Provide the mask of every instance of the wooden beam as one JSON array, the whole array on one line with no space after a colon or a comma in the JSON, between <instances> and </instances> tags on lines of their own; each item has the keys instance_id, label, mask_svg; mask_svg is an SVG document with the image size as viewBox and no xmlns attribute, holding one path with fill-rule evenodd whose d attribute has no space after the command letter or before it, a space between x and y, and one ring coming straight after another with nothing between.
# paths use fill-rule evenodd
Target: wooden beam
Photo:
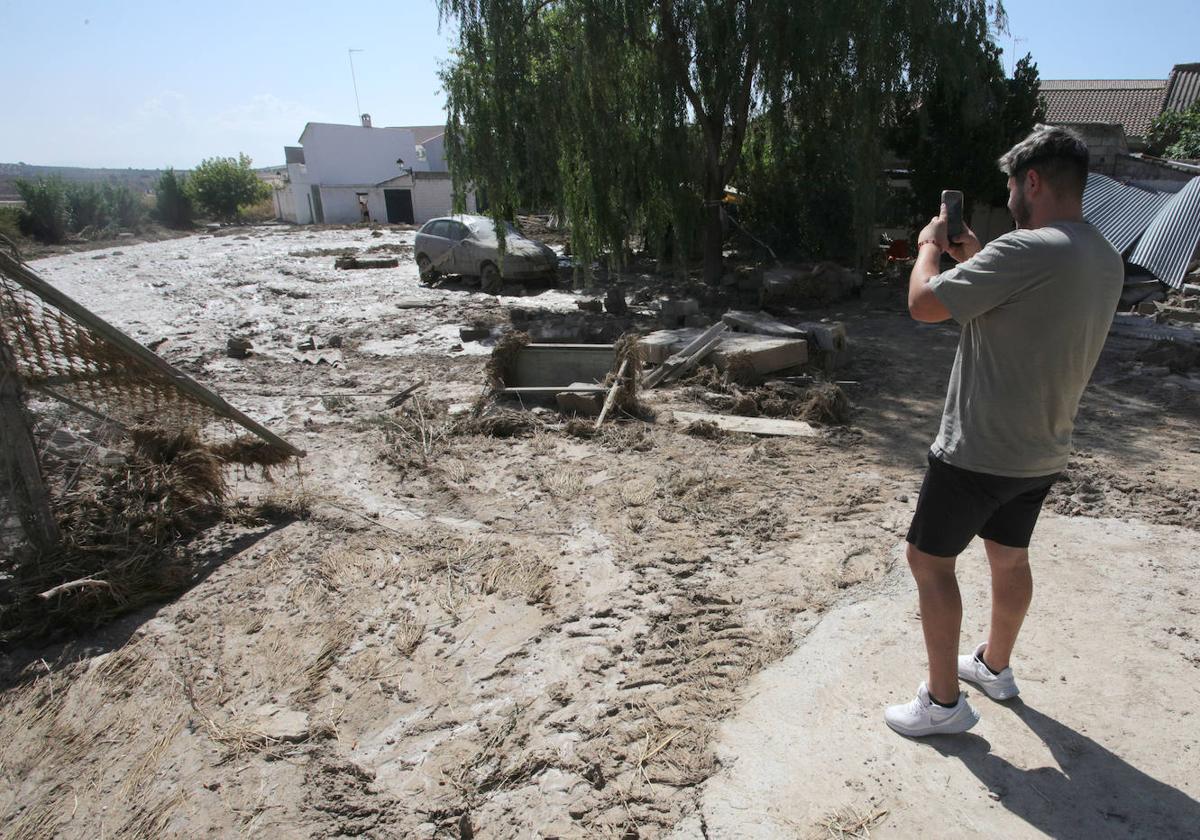
<instances>
[{"instance_id":1,"label":"wooden beam","mask_svg":"<svg viewBox=\"0 0 1200 840\"><path fill-rule=\"evenodd\" d=\"M717 322L702 332L690 341L680 350L643 378L643 385L648 388L653 388L663 380L672 378L674 371L684 366L701 350L705 355L718 345L728 328L724 322ZM693 361L692 367L701 359L703 355Z\"/></svg>"},{"instance_id":2,"label":"wooden beam","mask_svg":"<svg viewBox=\"0 0 1200 840\"><path fill-rule=\"evenodd\" d=\"M233 420L274 446L296 457L303 457L306 453L284 440L231 405L218 395L197 382L127 335L37 276L34 272L8 254L0 250L0 269L48 304L57 308L164 377L182 392L221 415Z\"/></svg>"},{"instance_id":3,"label":"wooden beam","mask_svg":"<svg viewBox=\"0 0 1200 840\"><path fill-rule=\"evenodd\" d=\"M615 403L616 395L623 381L630 360L627 356L622 362L603 406L595 424L595 429L599 430L606 417Z\"/></svg>"},{"instance_id":4,"label":"wooden beam","mask_svg":"<svg viewBox=\"0 0 1200 840\"><path fill-rule=\"evenodd\" d=\"M59 543L61 536L49 504L49 496L40 469L33 437L22 403L21 383L13 353L4 342L0 340L0 429L4 443L0 450L0 460L4 461L13 499L23 524L26 536L40 551L51 552Z\"/></svg>"},{"instance_id":5,"label":"wooden beam","mask_svg":"<svg viewBox=\"0 0 1200 840\"><path fill-rule=\"evenodd\" d=\"M710 422L727 431L744 432L762 436L793 436L812 437L818 434L817 430L807 422L761 417L746 417L694 412L673 411L674 418L678 423L687 424L697 421Z\"/></svg>"}]
</instances>

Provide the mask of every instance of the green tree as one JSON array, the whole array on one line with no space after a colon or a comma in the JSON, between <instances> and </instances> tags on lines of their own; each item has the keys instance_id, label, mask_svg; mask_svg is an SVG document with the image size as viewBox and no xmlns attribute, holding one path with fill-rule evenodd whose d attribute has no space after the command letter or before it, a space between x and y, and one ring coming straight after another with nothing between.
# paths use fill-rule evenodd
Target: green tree
<instances>
[{"instance_id":1,"label":"green tree","mask_svg":"<svg viewBox=\"0 0 1200 840\"><path fill-rule=\"evenodd\" d=\"M65 185L65 191L70 217L69 226L71 231L76 232L89 228L100 230L108 227L111 222L110 208L102 188L93 183L71 182Z\"/></svg>"},{"instance_id":2,"label":"green tree","mask_svg":"<svg viewBox=\"0 0 1200 840\"><path fill-rule=\"evenodd\" d=\"M66 238L71 220L66 188L64 182L56 177L32 181L18 179L14 183L24 204L19 217L18 223L22 233L46 244L62 243Z\"/></svg>"},{"instance_id":3,"label":"green tree","mask_svg":"<svg viewBox=\"0 0 1200 840\"><path fill-rule=\"evenodd\" d=\"M193 222L193 212L192 203L187 191L186 176L176 174L173 168L167 168L160 177L156 187L156 214L159 221L165 226L178 229L186 229L191 227Z\"/></svg>"},{"instance_id":4,"label":"green tree","mask_svg":"<svg viewBox=\"0 0 1200 840\"><path fill-rule=\"evenodd\" d=\"M1170 158L1188 160L1200 159L1200 99L1185 111L1166 111L1159 115L1152 123L1149 136L1150 148L1155 154Z\"/></svg>"},{"instance_id":5,"label":"green tree","mask_svg":"<svg viewBox=\"0 0 1200 840\"><path fill-rule=\"evenodd\" d=\"M573 246L585 258L603 251L619 256L630 232L645 232L651 241L660 242L668 231L678 254L687 254L696 235L702 234L705 279L714 280L721 274L722 222L719 206L725 187L743 175L746 136L755 127L758 173L779 176L785 166L821 167L833 160L841 177L828 180L831 195L848 181L853 187L848 198L852 250L865 255L873 213L883 131L895 95L938 74L959 73L961 44L942 33L958 27L977 39L1004 11L981 0L656 0L438 0L441 17L458 25L458 46L442 77L447 94L447 154L460 202L468 184L486 189L495 218L509 218L522 206L552 202L570 218ZM823 171L791 171L797 182ZM804 142L798 149L784 135L797 132Z\"/></svg>"},{"instance_id":6,"label":"green tree","mask_svg":"<svg viewBox=\"0 0 1200 840\"><path fill-rule=\"evenodd\" d=\"M996 160L1044 119L1044 107L1040 100L1037 66L1028 54L1017 63L1013 79L1006 79L1001 62L1001 51L992 43L983 40L966 77L938 79L900 119L895 144L898 152L909 159L912 169L913 219L922 222L938 208L942 189L960 189L964 194L964 215L968 217L975 203L1003 207L1007 197L1006 179L996 166Z\"/></svg>"},{"instance_id":7,"label":"green tree","mask_svg":"<svg viewBox=\"0 0 1200 840\"><path fill-rule=\"evenodd\" d=\"M239 154L238 158L220 157L203 160L192 172L186 182L186 193L200 210L221 221L232 221L238 218L239 208L261 201L270 195L270 189L253 171L250 158L244 154Z\"/></svg>"},{"instance_id":8,"label":"green tree","mask_svg":"<svg viewBox=\"0 0 1200 840\"><path fill-rule=\"evenodd\" d=\"M138 229L146 219L147 207L143 202L140 194L135 192L126 185L106 184L102 188L103 197L110 219L110 224L121 229Z\"/></svg>"}]
</instances>

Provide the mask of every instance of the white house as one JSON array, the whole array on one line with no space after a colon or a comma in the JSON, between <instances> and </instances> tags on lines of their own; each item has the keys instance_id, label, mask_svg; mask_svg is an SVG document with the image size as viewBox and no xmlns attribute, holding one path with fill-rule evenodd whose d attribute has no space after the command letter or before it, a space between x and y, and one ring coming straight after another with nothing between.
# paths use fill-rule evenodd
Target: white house
<instances>
[{"instance_id":1,"label":"white house","mask_svg":"<svg viewBox=\"0 0 1200 840\"><path fill-rule=\"evenodd\" d=\"M274 189L277 218L298 223L356 223L361 221L419 224L451 211L452 185L446 165L441 127L372 127L369 115L363 114L361 126L309 122L301 134L298 147L285 147L286 180ZM468 196L467 212L475 212L474 196Z\"/></svg>"}]
</instances>

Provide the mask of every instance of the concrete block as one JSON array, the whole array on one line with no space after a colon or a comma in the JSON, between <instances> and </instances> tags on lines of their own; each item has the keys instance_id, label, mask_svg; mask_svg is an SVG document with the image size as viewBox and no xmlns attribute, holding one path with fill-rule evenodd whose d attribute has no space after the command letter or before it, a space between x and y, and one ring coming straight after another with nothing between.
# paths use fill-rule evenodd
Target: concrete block
<instances>
[{"instance_id":1,"label":"concrete block","mask_svg":"<svg viewBox=\"0 0 1200 840\"><path fill-rule=\"evenodd\" d=\"M666 300L661 303L660 318L664 326L671 327L680 326L688 315L696 315L700 313L700 306L697 300L691 298L679 300Z\"/></svg>"}]
</instances>

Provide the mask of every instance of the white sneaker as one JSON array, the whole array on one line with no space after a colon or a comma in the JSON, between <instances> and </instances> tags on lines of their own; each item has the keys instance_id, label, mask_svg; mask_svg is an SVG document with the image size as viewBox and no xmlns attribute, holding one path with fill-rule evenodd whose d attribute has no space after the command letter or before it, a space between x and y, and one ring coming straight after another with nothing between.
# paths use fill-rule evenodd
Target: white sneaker
<instances>
[{"instance_id":1,"label":"white sneaker","mask_svg":"<svg viewBox=\"0 0 1200 840\"><path fill-rule=\"evenodd\" d=\"M919 686L916 699L908 703L889 706L885 712L885 723L898 733L911 737L920 737L936 734L949 734L965 732L974 726L979 720L979 715L967 701L965 692L961 692L955 707L947 708L935 704L931 701L926 683L922 682Z\"/></svg>"},{"instance_id":2,"label":"white sneaker","mask_svg":"<svg viewBox=\"0 0 1200 840\"><path fill-rule=\"evenodd\" d=\"M973 683L993 700L1006 700L1017 696L1020 691L1015 681L1011 666L1004 669L998 674L994 674L982 661L982 656L986 646L986 642L978 645L973 654L958 656L958 675L960 679Z\"/></svg>"}]
</instances>

